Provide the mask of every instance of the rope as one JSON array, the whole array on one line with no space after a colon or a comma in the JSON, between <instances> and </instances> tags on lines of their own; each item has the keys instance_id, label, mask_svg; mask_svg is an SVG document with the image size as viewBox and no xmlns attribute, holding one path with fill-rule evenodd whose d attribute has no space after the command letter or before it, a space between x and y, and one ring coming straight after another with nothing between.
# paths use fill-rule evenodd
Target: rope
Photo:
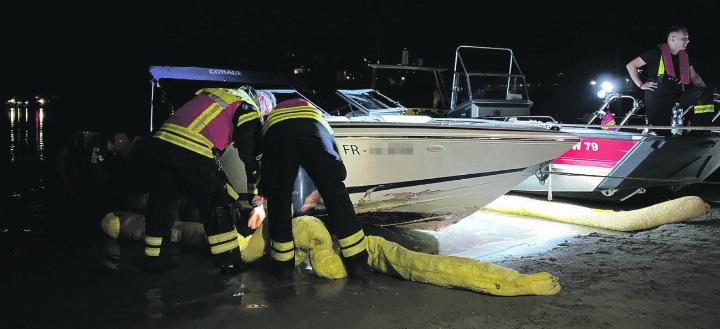
<instances>
[{"instance_id":1,"label":"rope","mask_svg":"<svg viewBox=\"0 0 720 329\"><path fill-rule=\"evenodd\" d=\"M672 183L689 184L697 184L716 185L720 185L720 182L711 182L701 181L695 182L684 180L663 179L657 178L649 178L622 176L608 176L604 175L582 174L577 173L555 172L541 170L540 173L552 175L572 176L589 177L604 178L608 178L630 180L638 180L658 182Z\"/></svg>"},{"instance_id":2,"label":"rope","mask_svg":"<svg viewBox=\"0 0 720 329\"><path fill-rule=\"evenodd\" d=\"M636 125L611 126L595 124L597 125L575 124L556 124L548 123L549 126L567 127L578 128L594 128L617 129L636 129L641 130L645 129L656 130L669 130L673 129L684 130L695 130L712 131L716 131L720 132L720 127L712 126L684 126L680 127L666 126L658 126Z\"/></svg>"}]
</instances>

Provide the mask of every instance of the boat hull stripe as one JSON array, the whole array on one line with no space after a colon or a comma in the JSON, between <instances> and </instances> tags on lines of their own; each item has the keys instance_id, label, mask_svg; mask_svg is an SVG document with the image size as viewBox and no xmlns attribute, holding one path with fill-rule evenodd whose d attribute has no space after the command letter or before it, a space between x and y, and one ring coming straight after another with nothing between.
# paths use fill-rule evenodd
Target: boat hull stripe
<instances>
[{"instance_id":1,"label":"boat hull stripe","mask_svg":"<svg viewBox=\"0 0 720 329\"><path fill-rule=\"evenodd\" d=\"M363 193L370 189L377 191L387 190L414 186L425 185L444 182L461 180L481 177L498 175L524 171L525 167L519 168L495 171L477 173L460 175L441 177L429 179L415 180L409 181L380 184L360 186L348 186L347 190L350 194L357 193Z\"/></svg>"}]
</instances>

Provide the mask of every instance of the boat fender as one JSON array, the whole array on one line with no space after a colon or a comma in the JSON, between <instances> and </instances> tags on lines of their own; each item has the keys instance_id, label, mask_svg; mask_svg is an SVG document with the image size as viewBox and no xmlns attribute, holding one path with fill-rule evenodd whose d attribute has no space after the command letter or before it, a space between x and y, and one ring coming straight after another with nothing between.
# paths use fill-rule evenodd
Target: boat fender
<instances>
[{"instance_id":1,"label":"boat fender","mask_svg":"<svg viewBox=\"0 0 720 329\"><path fill-rule=\"evenodd\" d=\"M643 208L629 211L617 211L591 208L565 203L544 201L521 196L505 195L488 204L485 209L503 213L553 220L568 223L618 231L637 231L651 228L665 224L679 222L698 217L710 209L710 206L697 196L687 196L667 201Z\"/></svg>"}]
</instances>

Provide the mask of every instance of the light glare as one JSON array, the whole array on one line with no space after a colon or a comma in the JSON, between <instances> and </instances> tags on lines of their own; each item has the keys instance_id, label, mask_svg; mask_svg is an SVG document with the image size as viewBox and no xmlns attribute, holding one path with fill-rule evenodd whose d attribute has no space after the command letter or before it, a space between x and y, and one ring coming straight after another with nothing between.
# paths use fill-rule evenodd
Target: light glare
<instances>
[{"instance_id":1,"label":"light glare","mask_svg":"<svg viewBox=\"0 0 720 329\"><path fill-rule=\"evenodd\" d=\"M601 85L602 90L606 92L607 93L612 92L614 88L613 84L607 81L604 81Z\"/></svg>"}]
</instances>

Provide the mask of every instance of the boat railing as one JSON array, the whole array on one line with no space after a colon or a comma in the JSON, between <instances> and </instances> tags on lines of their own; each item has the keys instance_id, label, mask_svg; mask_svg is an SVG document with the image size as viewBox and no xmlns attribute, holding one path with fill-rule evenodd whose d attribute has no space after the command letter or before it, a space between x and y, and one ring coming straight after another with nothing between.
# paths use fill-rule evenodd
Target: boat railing
<instances>
[{"instance_id":1,"label":"boat railing","mask_svg":"<svg viewBox=\"0 0 720 329\"><path fill-rule=\"evenodd\" d=\"M520 67L512 50L507 48L483 47L461 45L456 49L451 92L450 108L449 113L453 116L476 117L525 115L529 113L532 102L529 98L526 78ZM468 63L463 56L470 56L470 53L474 55L480 54L482 59L478 61L482 63L493 62L486 59L492 56L502 56L503 52L507 54L506 72L488 72L499 70L499 66L488 70L489 65L483 64L483 69L471 68L468 64L478 65L475 63ZM492 78L499 79L493 82Z\"/></svg>"},{"instance_id":2,"label":"boat railing","mask_svg":"<svg viewBox=\"0 0 720 329\"><path fill-rule=\"evenodd\" d=\"M560 123L555 118L551 116L535 115L529 115L525 116L498 116L484 117L484 119L495 120L509 122L526 122L549 123Z\"/></svg>"},{"instance_id":3,"label":"boat railing","mask_svg":"<svg viewBox=\"0 0 720 329\"><path fill-rule=\"evenodd\" d=\"M609 92L605 96L601 105L598 110L594 112L591 118L584 124L560 124L561 127L568 128L598 128L616 131L620 129L641 130L643 134L654 134L650 130L670 130L673 135L677 135L682 134L682 131L704 131L720 133L720 127L712 126L683 126L684 117L695 107L692 105L687 108L682 108L678 103L672 110L673 116L671 126L656 126L650 125L645 118L645 125L628 125L627 122L643 105L641 101L632 96L623 94L616 92ZM596 119L603 119L610 114L607 110L611 103L622 100L627 99L632 100L632 109L626 113L624 117L619 124L615 124L609 125L605 123L593 124ZM713 101L720 103L718 98Z\"/></svg>"},{"instance_id":4,"label":"boat railing","mask_svg":"<svg viewBox=\"0 0 720 329\"><path fill-rule=\"evenodd\" d=\"M616 101L623 99L628 99L632 100L632 109L628 111L621 122L617 126L618 128L624 126L632 115L633 115L643 106L641 101L632 96L618 93L619 92L611 92L606 95L601 105L597 111L593 112L592 116L587 123L588 126L592 124L595 120L599 118L601 120L605 118L608 114L606 111L610 104Z\"/></svg>"}]
</instances>

